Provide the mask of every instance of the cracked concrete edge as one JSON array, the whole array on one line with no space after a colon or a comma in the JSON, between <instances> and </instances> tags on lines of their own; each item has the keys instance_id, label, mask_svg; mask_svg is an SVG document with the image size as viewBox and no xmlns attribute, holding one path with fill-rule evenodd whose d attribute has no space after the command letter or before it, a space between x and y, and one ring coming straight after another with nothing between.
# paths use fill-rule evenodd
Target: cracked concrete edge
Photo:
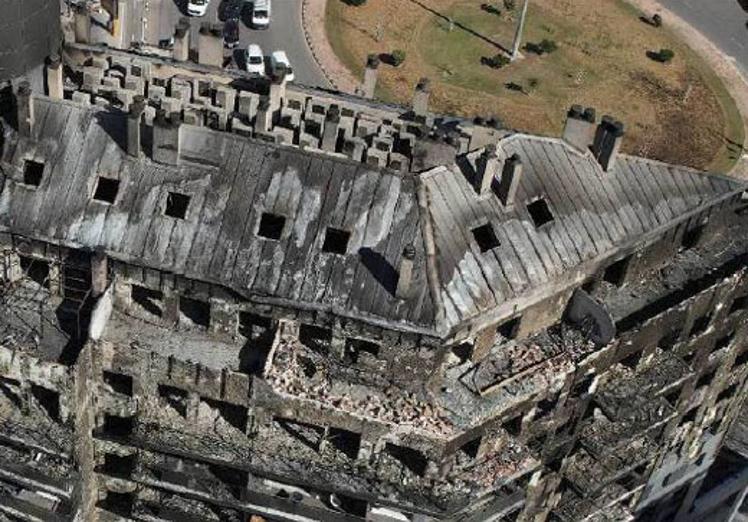
<instances>
[{"instance_id":1,"label":"cracked concrete edge","mask_svg":"<svg viewBox=\"0 0 748 522\"><path fill-rule=\"evenodd\" d=\"M744 132L743 154L728 174L734 177L748 180L748 79L742 73L734 59L728 56L714 44L711 40L689 23L655 0L625 0L630 4L647 15L658 13L663 17L664 23L671 29L697 54L707 63L722 81L726 89L734 101L740 113L743 124Z\"/></svg>"},{"instance_id":2,"label":"cracked concrete edge","mask_svg":"<svg viewBox=\"0 0 748 522\"><path fill-rule=\"evenodd\" d=\"M360 83L338 59L327 38L324 25L327 0L302 0L302 27L307 44L314 59L325 77L336 90L352 94L356 93Z\"/></svg>"}]
</instances>

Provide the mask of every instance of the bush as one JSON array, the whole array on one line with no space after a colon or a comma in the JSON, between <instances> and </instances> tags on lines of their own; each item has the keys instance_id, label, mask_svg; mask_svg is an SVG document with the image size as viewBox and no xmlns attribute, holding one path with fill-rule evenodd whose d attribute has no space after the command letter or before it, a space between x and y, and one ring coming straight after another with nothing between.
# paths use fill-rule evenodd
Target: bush
<instances>
[{"instance_id":1,"label":"bush","mask_svg":"<svg viewBox=\"0 0 748 522\"><path fill-rule=\"evenodd\" d=\"M516 6L516 4L515 0L503 0L503 4L506 10L514 10Z\"/></svg>"},{"instance_id":2,"label":"bush","mask_svg":"<svg viewBox=\"0 0 748 522\"><path fill-rule=\"evenodd\" d=\"M342 0L347 4L353 6L361 6L365 4L367 0Z\"/></svg>"},{"instance_id":3,"label":"bush","mask_svg":"<svg viewBox=\"0 0 748 522\"><path fill-rule=\"evenodd\" d=\"M540 42L539 46L542 51L549 54L557 50L557 45L554 40L544 39Z\"/></svg>"},{"instance_id":4,"label":"bush","mask_svg":"<svg viewBox=\"0 0 748 522\"><path fill-rule=\"evenodd\" d=\"M662 63L666 63L670 62L674 58L675 54L672 50L663 48L656 52L651 51L647 53L648 57L653 60Z\"/></svg>"},{"instance_id":5,"label":"bush","mask_svg":"<svg viewBox=\"0 0 748 522\"><path fill-rule=\"evenodd\" d=\"M500 69L510 63L510 59L502 54L497 54L491 57L481 57L481 63L490 67L494 69Z\"/></svg>"},{"instance_id":6,"label":"bush","mask_svg":"<svg viewBox=\"0 0 748 522\"><path fill-rule=\"evenodd\" d=\"M662 20L661 15L657 14L654 14L652 18L652 25L655 27L661 27L662 25Z\"/></svg>"},{"instance_id":7,"label":"bush","mask_svg":"<svg viewBox=\"0 0 748 522\"><path fill-rule=\"evenodd\" d=\"M404 62L406 58L406 54L404 50L398 49L394 49L390 54L391 62L395 67L400 66Z\"/></svg>"}]
</instances>

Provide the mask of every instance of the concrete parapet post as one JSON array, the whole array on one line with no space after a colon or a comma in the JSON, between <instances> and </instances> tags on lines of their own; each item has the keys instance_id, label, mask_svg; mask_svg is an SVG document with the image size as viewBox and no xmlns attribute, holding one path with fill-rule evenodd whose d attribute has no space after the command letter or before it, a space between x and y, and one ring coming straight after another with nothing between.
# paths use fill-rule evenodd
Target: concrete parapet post
<instances>
[{"instance_id":1,"label":"concrete parapet post","mask_svg":"<svg viewBox=\"0 0 748 522\"><path fill-rule=\"evenodd\" d=\"M141 130L142 116L145 110L146 105L143 96L136 95L131 105L127 119L127 151L130 156L137 158L141 157Z\"/></svg>"},{"instance_id":2,"label":"concrete parapet post","mask_svg":"<svg viewBox=\"0 0 748 522\"><path fill-rule=\"evenodd\" d=\"M430 81L426 78L421 78L416 87L413 100L413 110L416 116L426 117L427 116L429 108L428 109L430 93Z\"/></svg>"},{"instance_id":3,"label":"concrete parapet post","mask_svg":"<svg viewBox=\"0 0 748 522\"><path fill-rule=\"evenodd\" d=\"M366 98L370 99L374 98L378 75L378 68L380 64L379 56L371 53L368 57L364 74L364 79L362 87L362 95Z\"/></svg>"},{"instance_id":4,"label":"concrete parapet post","mask_svg":"<svg viewBox=\"0 0 748 522\"><path fill-rule=\"evenodd\" d=\"M16 113L19 135L26 137L31 137L33 131L34 121L34 115L32 91L29 82L24 81L19 84L15 95L16 109Z\"/></svg>"},{"instance_id":5,"label":"concrete parapet post","mask_svg":"<svg viewBox=\"0 0 748 522\"><path fill-rule=\"evenodd\" d=\"M173 52L173 58L178 61L189 61L190 41L190 23L188 19L184 17L180 19L175 28Z\"/></svg>"},{"instance_id":6,"label":"concrete parapet post","mask_svg":"<svg viewBox=\"0 0 748 522\"><path fill-rule=\"evenodd\" d=\"M63 69L60 56L57 53L49 57L46 66L46 75L47 91L50 98L59 100L64 98L63 79Z\"/></svg>"}]
</instances>

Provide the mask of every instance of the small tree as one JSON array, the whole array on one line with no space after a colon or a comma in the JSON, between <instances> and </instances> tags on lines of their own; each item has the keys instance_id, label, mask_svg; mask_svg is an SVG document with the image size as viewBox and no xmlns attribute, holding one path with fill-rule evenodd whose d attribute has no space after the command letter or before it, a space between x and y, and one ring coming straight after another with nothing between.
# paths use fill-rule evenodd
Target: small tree
<instances>
[{"instance_id":1,"label":"small tree","mask_svg":"<svg viewBox=\"0 0 748 522\"><path fill-rule=\"evenodd\" d=\"M661 15L657 14L654 14L652 18L652 25L655 27L661 27L662 25L662 19Z\"/></svg>"},{"instance_id":2,"label":"small tree","mask_svg":"<svg viewBox=\"0 0 748 522\"><path fill-rule=\"evenodd\" d=\"M648 53L649 57L654 60L661 63L669 63L673 59L675 55L674 51L664 48L657 51L659 52L654 52Z\"/></svg>"},{"instance_id":3,"label":"small tree","mask_svg":"<svg viewBox=\"0 0 748 522\"><path fill-rule=\"evenodd\" d=\"M539 47L543 53L549 54L557 50L557 45L554 40L544 39L540 42Z\"/></svg>"},{"instance_id":4,"label":"small tree","mask_svg":"<svg viewBox=\"0 0 748 522\"><path fill-rule=\"evenodd\" d=\"M400 49L396 49L389 53L392 61L392 65L396 67L400 66L406 59L406 54L404 50Z\"/></svg>"},{"instance_id":5,"label":"small tree","mask_svg":"<svg viewBox=\"0 0 748 522\"><path fill-rule=\"evenodd\" d=\"M494 69L500 69L510 63L510 59L502 54L497 54L491 57L481 57L481 63L490 67Z\"/></svg>"},{"instance_id":6,"label":"small tree","mask_svg":"<svg viewBox=\"0 0 748 522\"><path fill-rule=\"evenodd\" d=\"M510 10L510 11L515 9L516 5L514 0L503 0L503 4L505 9Z\"/></svg>"},{"instance_id":7,"label":"small tree","mask_svg":"<svg viewBox=\"0 0 748 522\"><path fill-rule=\"evenodd\" d=\"M354 6L361 6L365 4L367 0L342 0L349 5Z\"/></svg>"}]
</instances>

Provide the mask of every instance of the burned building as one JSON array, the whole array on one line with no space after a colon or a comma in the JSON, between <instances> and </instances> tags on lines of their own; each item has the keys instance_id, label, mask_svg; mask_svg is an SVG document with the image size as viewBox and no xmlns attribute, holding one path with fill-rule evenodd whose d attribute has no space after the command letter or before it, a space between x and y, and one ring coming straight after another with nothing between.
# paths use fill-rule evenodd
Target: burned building
<instances>
[{"instance_id":1,"label":"burned building","mask_svg":"<svg viewBox=\"0 0 748 522\"><path fill-rule=\"evenodd\" d=\"M0 520L285 520L289 521L696 520L692 506L741 410L748 373L748 187L736 179L622 154L622 123L577 107L570 109L563 138L534 136L428 112L428 82L419 83L412 107L395 107L345 95L286 85L282 71L264 84L202 65L72 43L65 46L66 78L49 71L47 95L18 87L0 162Z\"/></svg>"}]
</instances>

